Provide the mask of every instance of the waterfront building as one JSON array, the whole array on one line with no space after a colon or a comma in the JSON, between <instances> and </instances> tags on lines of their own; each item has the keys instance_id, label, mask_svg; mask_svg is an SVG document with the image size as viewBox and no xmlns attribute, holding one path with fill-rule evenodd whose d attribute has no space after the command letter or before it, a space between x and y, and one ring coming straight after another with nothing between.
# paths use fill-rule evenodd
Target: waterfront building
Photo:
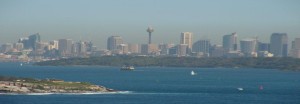
<instances>
[{"instance_id":1,"label":"waterfront building","mask_svg":"<svg viewBox=\"0 0 300 104\"><path fill-rule=\"evenodd\" d=\"M244 56L249 57L256 57L257 56L256 49L256 44L257 46L256 41L257 43L256 39L244 39L240 41L240 45L241 51L244 55Z\"/></svg>"},{"instance_id":2,"label":"waterfront building","mask_svg":"<svg viewBox=\"0 0 300 104\"><path fill-rule=\"evenodd\" d=\"M180 44L186 44L187 46L187 52L184 53L191 53L192 51L193 37L191 32L182 32L181 35L180 40Z\"/></svg>"},{"instance_id":3,"label":"waterfront building","mask_svg":"<svg viewBox=\"0 0 300 104\"><path fill-rule=\"evenodd\" d=\"M2 44L1 48L1 52L4 53L9 52L13 49L13 45L10 43L4 43L6 44Z\"/></svg>"},{"instance_id":4,"label":"waterfront building","mask_svg":"<svg viewBox=\"0 0 300 104\"><path fill-rule=\"evenodd\" d=\"M168 55L169 53L169 49L172 47L174 47L174 44L170 44L162 43L161 44L160 43L158 47L160 51L160 55Z\"/></svg>"},{"instance_id":5,"label":"waterfront building","mask_svg":"<svg viewBox=\"0 0 300 104\"><path fill-rule=\"evenodd\" d=\"M62 56L70 56L72 53L72 47L73 41L70 39L59 39L58 46L59 54Z\"/></svg>"},{"instance_id":6,"label":"waterfront building","mask_svg":"<svg viewBox=\"0 0 300 104\"><path fill-rule=\"evenodd\" d=\"M50 48L48 49L50 50L54 49L58 50L58 43L60 43L56 40L53 40L49 42L49 47L52 47Z\"/></svg>"},{"instance_id":7,"label":"waterfront building","mask_svg":"<svg viewBox=\"0 0 300 104\"><path fill-rule=\"evenodd\" d=\"M133 54L139 53L139 45L137 44L128 44L128 51Z\"/></svg>"},{"instance_id":8,"label":"waterfront building","mask_svg":"<svg viewBox=\"0 0 300 104\"><path fill-rule=\"evenodd\" d=\"M177 55L178 57L187 56L187 51L185 50L189 47L188 46L187 44L181 44L177 45Z\"/></svg>"},{"instance_id":9,"label":"waterfront building","mask_svg":"<svg viewBox=\"0 0 300 104\"><path fill-rule=\"evenodd\" d=\"M300 38L295 38L295 39L292 43L291 53L291 57L298 58L300 58Z\"/></svg>"},{"instance_id":10,"label":"waterfront building","mask_svg":"<svg viewBox=\"0 0 300 104\"><path fill-rule=\"evenodd\" d=\"M26 49L30 49L29 38L20 38L18 41L18 43L22 43L23 44L23 48Z\"/></svg>"},{"instance_id":11,"label":"waterfront building","mask_svg":"<svg viewBox=\"0 0 300 104\"><path fill-rule=\"evenodd\" d=\"M211 45L210 52L210 57L223 57L224 55L224 50L222 46L223 45L213 45L212 47Z\"/></svg>"},{"instance_id":12,"label":"waterfront building","mask_svg":"<svg viewBox=\"0 0 300 104\"><path fill-rule=\"evenodd\" d=\"M108 38L107 43L107 49L111 51L116 50L117 50L117 47L121 44L123 44L123 40L122 37L118 36L112 36Z\"/></svg>"},{"instance_id":13,"label":"waterfront building","mask_svg":"<svg viewBox=\"0 0 300 104\"><path fill-rule=\"evenodd\" d=\"M258 52L263 51L271 52L270 51L270 43L266 43L258 42L258 46L257 50Z\"/></svg>"},{"instance_id":14,"label":"waterfront building","mask_svg":"<svg viewBox=\"0 0 300 104\"><path fill-rule=\"evenodd\" d=\"M273 55L274 54L275 57L287 57L288 53L288 46L287 41L288 43L288 38L286 33L274 33L271 35L270 44L270 51Z\"/></svg>"},{"instance_id":15,"label":"waterfront building","mask_svg":"<svg viewBox=\"0 0 300 104\"><path fill-rule=\"evenodd\" d=\"M235 51L237 51L237 33L235 32L233 33L228 35L224 35L223 38L223 47L226 52Z\"/></svg>"},{"instance_id":16,"label":"waterfront building","mask_svg":"<svg viewBox=\"0 0 300 104\"><path fill-rule=\"evenodd\" d=\"M24 47L23 43L14 43L13 45L14 46L12 47L18 51L22 51Z\"/></svg>"},{"instance_id":17,"label":"waterfront building","mask_svg":"<svg viewBox=\"0 0 300 104\"><path fill-rule=\"evenodd\" d=\"M37 42L41 42L40 36L39 33L37 33L32 35L31 35L28 37L29 41L28 39L29 44L29 48L33 49L34 51L36 48L36 44Z\"/></svg>"},{"instance_id":18,"label":"waterfront building","mask_svg":"<svg viewBox=\"0 0 300 104\"><path fill-rule=\"evenodd\" d=\"M141 54L146 55L156 55L158 51L158 48L156 44L142 44L141 47Z\"/></svg>"},{"instance_id":19,"label":"waterfront building","mask_svg":"<svg viewBox=\"0 0 300 104\"><path fill-rule=\"evenodd\" d=\"M199 53L199 52L203 53L204 56L209 57L210 51L210 46L211 48L210 44L210 40L199 40L193 44L193 49L192 47L193 52Z\"/></svg>"}]
</instances>

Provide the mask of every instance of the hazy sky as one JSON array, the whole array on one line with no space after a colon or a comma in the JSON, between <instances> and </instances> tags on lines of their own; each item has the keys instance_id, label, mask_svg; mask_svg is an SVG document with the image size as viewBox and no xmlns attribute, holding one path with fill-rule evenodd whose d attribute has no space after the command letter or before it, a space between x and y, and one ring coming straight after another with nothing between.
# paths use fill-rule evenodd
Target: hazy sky
<instances>
[{"instance_id":1,"label":"hazy sky","mask_svg":"<svg viewBox=\"0 0 300 104\"><path fill-rule=\"evenodd\" d=\"M16 42L19 38L28 36L35 33L40 33L42 40L45 41L66 38L70 38L74 40L84 40L93 41L95 45L101 48L106 48L106 41L109 36L114 35L122 36L125 41L129 43L147 43L148 37L147 28L150 24L155 30L152 36L153 43L179 43L179 37L181 32L192 32L194 35L194 41L201 39L209 39L214 43L220 44L222 41L222 36L236 31L239 39L250 38L257 36L264 42L269 42L270 35L274 32L283 32L287 33L290 41L296 37L300 37L300 0L0 0L0 44L10 42Z\"/></svg>"}]
</instances>

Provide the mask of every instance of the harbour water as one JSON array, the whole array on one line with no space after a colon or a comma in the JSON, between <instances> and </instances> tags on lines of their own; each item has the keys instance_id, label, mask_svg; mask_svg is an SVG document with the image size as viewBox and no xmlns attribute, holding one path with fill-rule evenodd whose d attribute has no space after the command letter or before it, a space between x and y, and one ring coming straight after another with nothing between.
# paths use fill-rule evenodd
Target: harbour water
<instances>
[{"instance_id":1,"label":"harbour water","mask_svg":"<svg viewBox=\"0 0 300 104\"><path fill-rule=\"evenodd\" d=\"M20 63L0 63L0 75L5 76L27 77L41 79L49 78L62 79L66 81L78 81L89 82L95 84L122 91L118 93L83 94L48 94L42 95L38 94L26 95L10 95L0 94L0 100L1 104L295 104L300 103L300 72L288 71L282 71L274 69L263 69L241 68L185 68L163 67L137 67L132 71L123 71L118 67L94 66L34 66L23 63L22 67ZM191 70L198 74L196 75L191 75Z\"/></svg>"}]
</instances>

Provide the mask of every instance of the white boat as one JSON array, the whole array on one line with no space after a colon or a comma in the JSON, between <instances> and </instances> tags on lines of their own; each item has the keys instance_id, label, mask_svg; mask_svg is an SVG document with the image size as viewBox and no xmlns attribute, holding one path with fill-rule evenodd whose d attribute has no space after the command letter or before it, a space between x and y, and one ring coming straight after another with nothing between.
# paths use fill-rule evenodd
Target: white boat
<instances>
[{"instance_id":1,"label":"white boat","mask_svg":"<svg viewBox=\"0 0 300 104\"><path fill-rule=\"evenodd\" d=\"M241 88L237 88L237 90L241 91L245 90L244 89L240 87Z\"/></svg>"},{"instance_id":2,"label":"white boat","mask_svg":"<svg viewBox=\"0 0 300 104\"><path fill-rule=\"evenodd\" d=\"M123 66L122 65L121 70L133 70L136 69L132 66Z\"/></svg>"},{"instance_id":3,"label":"white boat","mask_svg":"<svg viewBox=\"0 0 300 104\"><path fill-rule=\"evenodd\" d=\"M20 62L20 66L23 66L22 62L21 64Z\"/></svg>"},{"instance_id":4,"label":"white boat","mask_svg":"<svg viewBox=\"0 0 300 104\"><path fill-rule=\"evenodd\" d=\"M191 75L195 75L198 74L193 71L191 71Z\"/></svg>"}]
</instances>

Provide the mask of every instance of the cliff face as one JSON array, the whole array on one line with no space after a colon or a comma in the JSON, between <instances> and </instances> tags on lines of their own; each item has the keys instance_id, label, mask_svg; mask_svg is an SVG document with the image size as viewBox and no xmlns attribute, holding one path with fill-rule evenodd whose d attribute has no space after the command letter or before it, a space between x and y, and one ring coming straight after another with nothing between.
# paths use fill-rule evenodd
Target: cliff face
<instances>
[{"instance_id":1,"label":"cliff face","mask_svg":"<svg viewBox=\"0 0 300 104\"><path fill-rule=\"evenodd\" d=\"M23 80L15 80L11 81L0 81L0 93L84 93L103 92L111 92L114 90L106 88L102 86L94 85L88 83L82 82L67 82L60 80L61 81L47 80L29 80L31 81Z\"/></svg>"}]
</instances>

